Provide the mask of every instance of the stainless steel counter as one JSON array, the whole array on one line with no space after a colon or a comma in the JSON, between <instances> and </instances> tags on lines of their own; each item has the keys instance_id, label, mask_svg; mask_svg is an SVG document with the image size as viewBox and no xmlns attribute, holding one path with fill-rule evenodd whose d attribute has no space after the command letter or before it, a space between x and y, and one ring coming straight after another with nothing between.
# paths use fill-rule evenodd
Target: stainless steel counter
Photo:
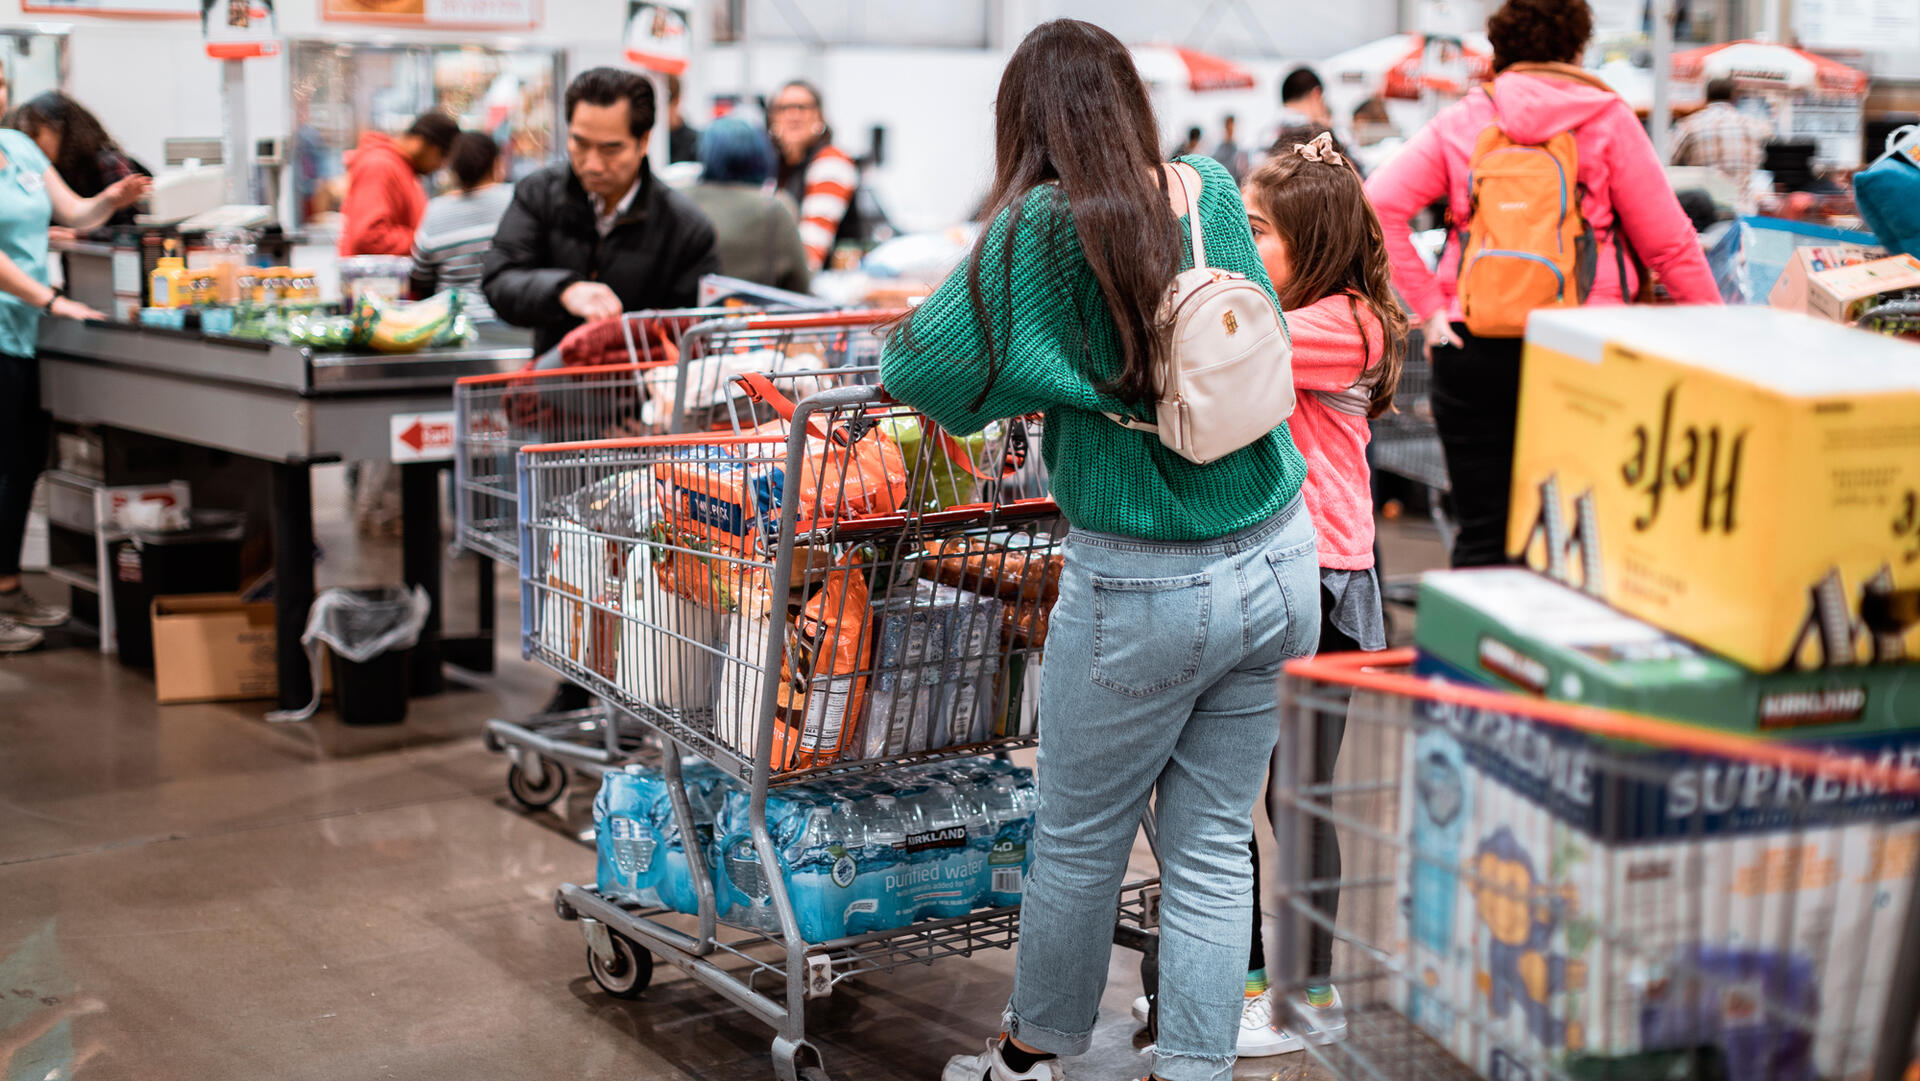
<instances>
[{"instance_id":1,"label":"stainless steel counter","mask_svg":"<svg viewBox=\"0 0 1920 1081\"><path fill-rule=\"evenodd\" d=\"M492 327L468 347L401 355L315 353L307 349L150 328L44 319L39 346L43 405L62 420L117 427L271 462L279 704L284 708L305 704L311 687L299 641L315 589L310 464L341 460L391 460L396 431L414 414L442 413L452 422L452 384L461 377L516 370L532 357L530 334ZM439 477L444 461L402 463L403 580L426 587L434 606L413 654L413 685L416 695L440 689L442 655L466 657L468 666L490 671L492 661L493 581L491 565L482 565L478 584L483 625L478 639L442 642L440 632L441 555Z\"/></svg>"},{"instance_id":2,"label":"stainless steel counter","mask_svg":"<svg viewBox=\"0 0 1920 1081\"><path fill-rule=\"evenodd\" d=\"M44 405L61 419L120 427L280 462L389 459L391 415L450 410L452 384L461 377L515 370L532 357L531 335L510 328L488 327L467 347L405 355L316 352L302 348L158 329L51 319L43 320L40 347Z\"/></svg>"}]
</instances>

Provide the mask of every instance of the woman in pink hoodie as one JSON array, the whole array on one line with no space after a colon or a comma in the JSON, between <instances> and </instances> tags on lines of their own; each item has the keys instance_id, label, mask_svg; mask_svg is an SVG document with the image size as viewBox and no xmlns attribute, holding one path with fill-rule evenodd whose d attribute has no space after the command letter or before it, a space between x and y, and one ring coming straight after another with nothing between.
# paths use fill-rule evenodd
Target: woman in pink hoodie
<instances>
[{"instance_id":1,"label":"woman in pink hoodie","mask_svg":"<svg viewBox=\"0 0 1920 1081\"><path fill-rule=\"evenodd\" d=\"M1506 541L1522 339L1475 337L1463 327L1456 286L1469 213L1470 160L1482 131L1496 122L1513 141L1539 144L1562 132L1574 132L1582 213L1599 241L1596 276L1587 304L1619 304L1640 290L1639 261L1652 271L1678 304L1719 304L1721 299L1694 232L1662 170L1650 140L1633 112L1620 98L1576 66L1592 32L1592 15L1585 0L1509 0L1489 19L1488 34L1494 49L1494 97L1477 91L1442 111L1368 180L1367 190L1384 228L1395 285L1425 332L1427 355L1433 364L1432 409L1446 456L1459 532L1451 555L1455 567L1506 563ZM1409 218L1444 197L1451 234L1438 274L1429 271L1410 241Z\"/></svg>"}]
</instances>

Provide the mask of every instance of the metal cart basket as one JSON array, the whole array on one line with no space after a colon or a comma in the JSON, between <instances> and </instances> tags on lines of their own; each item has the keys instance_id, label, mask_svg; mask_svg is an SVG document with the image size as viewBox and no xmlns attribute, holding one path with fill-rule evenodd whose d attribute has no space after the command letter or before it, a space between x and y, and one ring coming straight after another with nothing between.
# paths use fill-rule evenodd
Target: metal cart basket
<instances>
[{"instance_id":1,"label":"metal cart basket","mask_svg":"<svg viewBox=\"0 0 1920 1081\"><path fill-rule=\"evenodd\" d=\"M1331 980L1343 999L1344 1033L1306 1050L1333 1078L1406 1081L1481 1077L1503 1081L1708 1081L1898 1081L1913 1068L1920 1001L1920 735L1903 731L1826 744L1789 744L1409 675L1413 652L1319 657L1286 668L1272 807L1280 853L1279 991L1294 1020L1314 1015L1301 998L1309 981L1309 938L1332 936ZM1338 766L1315 779L1311 765L1328 740L1339 741ZM1340 851L1331 864L1310 857L1332 835Z\"/></svg>"},{"instance_id":2,"label":"metal cart basket","mask_svg":"<svg viewBox=\"0 0 1920 1081\"><path fill-rule=\"evenodd\" d=\"M528 445L656 434L713 427L737 430L742 410L724 376L751 368L775 372L797 369L813 372L813 387L872 381L878 347L873 328L899 313L880 311L777 313L730 307L628 313L599 359L623 361L564 367L554 349L531 371L463 379L456 386L456 513L461 544L509 566L518 566L520 534L515 460L520 449ZM489 747L509 755L507 791L523 807L537 811L564 795L570 770L596 776L644 751L640 734L609 723L609 713L597 708L537 715L523 723L491 719L484 734Z\"/></svg>"},{"instance_id":3,"label":"metal cart basket","mask_svg":"<svg viewBox=\"0 0 1920 1081\"><path fill-rule=\"evenodd\" d=\"M683 845L695 899L670 923L670 912L581 885L561 886L555 902L562 918L579 919L591 974L611 994L631 996L646 988L656 954L774 1027L773 1070L782 1081L826 1076L807 1038L804 1002L860 975L1014 944L1023 873L1017 866L994 874L998 900L861 925L850 914L875 909L830 905L824 913L788 884L791 832L781 832L774 807L798 791L892 807L902 771L1037 742L1036 697L1048 617L1060 570L1058 508L1047 498L1015 499L1007 480L1038 449L1032 423L1021 419L958 438L936 428L874 387L843 386L793 402L776 378L749 376L752 428L621 441L529 447L521 453L522 617L526 653L590 690L666 742L662 771L678 836L720 839ZM898 816L840 841L847 879L924 847L972 844L984 816L930 811L899 795ZM1151 950L1157 882L1124 887L1115 941ZM690 795L691 758L727 790L726 812L702 817Z\"/></svg>"}]
</instances>

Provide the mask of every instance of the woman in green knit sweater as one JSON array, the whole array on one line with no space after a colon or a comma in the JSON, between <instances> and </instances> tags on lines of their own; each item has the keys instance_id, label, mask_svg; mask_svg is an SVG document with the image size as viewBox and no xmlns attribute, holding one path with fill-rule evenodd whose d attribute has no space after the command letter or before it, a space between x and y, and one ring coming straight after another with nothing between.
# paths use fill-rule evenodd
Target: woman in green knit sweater
<instances>
[{"instance_id":1,"label":"woman in green knit sweater","mask_svg":"<svg viewBox=\"0 0 1920 1081\"><path fill-rule=\"evenodd\" d=\"M1216 1081L1230 1077L1242 1005L1253 887L1248 850L1250 819L1276 738L1275 689L1281 662L1312 650L1319 622L1315 532L1298 496L1306 468L1283 423L1264 439L1210 465L1195 465L1102 412L1151 417L1154 360L1164 346L1155 313L1175 273L1191 262L1182 184L1196 184L1210 265L1244 274L1270 290L1234 180L1212 159L1189 156L1170 169L1159 164L1153 110L1127 49L1103 29L1063 19L1034 29L1010 60L997 93L992 223L965 264L890 338L881 363L888 390L953 432L973 432L997 417L1045 412L1044 458L1070 534L1042 672L1036 864L1025 890L1018 962L1003 1038L948 1063L944 1081L1049 1081L1060 1076L1055 1058L1086 1051L1106 978L1117 895L1139 819L1155 792L1162 868L1159 1023L1154 1076L1165 1081Z\"/></svg>"}]
</instances>

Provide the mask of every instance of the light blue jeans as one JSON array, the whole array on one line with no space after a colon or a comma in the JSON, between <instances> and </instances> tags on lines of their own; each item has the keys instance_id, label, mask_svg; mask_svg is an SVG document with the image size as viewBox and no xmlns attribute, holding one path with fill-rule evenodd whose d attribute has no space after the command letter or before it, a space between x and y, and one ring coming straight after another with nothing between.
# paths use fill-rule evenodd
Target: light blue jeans
<instances>
[{"instance_id":1,"label":"light blue jeans","mask_svg":"<svg viewBox=\"0 0 1920 1081\"><path fill-rule=\"evenodd\" d=\"M1032 1048L1067 1056L1086 1052L1106 981L1118 895L1142 813L1155 790L1163 888L1159 956L1159 1026L1155 1073L1168 1081L1217 1081L1231 1076L1242 1007L1254 888L1249 857L1250 820L1277 737L1276 690L1281 662L1312 651L1318 634L1319 579L1314 527L1298 497L1268 522L1210 542L1164 543L1075 531L1067 540L1058 600L1052 612L1041 686L1036 859L1024 896L1014 990L1005 1020L1008 1031Z\"/></svg>"}]
</instances>

